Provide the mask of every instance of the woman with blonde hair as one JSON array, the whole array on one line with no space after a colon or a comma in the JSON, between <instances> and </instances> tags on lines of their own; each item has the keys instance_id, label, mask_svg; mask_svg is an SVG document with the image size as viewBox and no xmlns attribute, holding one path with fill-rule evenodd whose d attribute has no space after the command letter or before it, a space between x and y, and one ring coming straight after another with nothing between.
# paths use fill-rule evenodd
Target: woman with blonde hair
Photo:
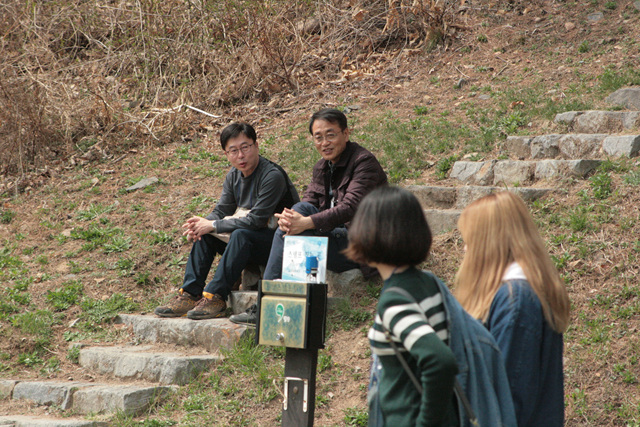
<instances>
[{"instance_id":1,"label":"woman with blonde hair","mask_svg":"<svg viewBox=\"0 0 640 427\"><path fill-rule=\"evenodd\" d=\"M464 308L474 317L481 320L496 339L504 358L519 426L562 426L564 422L563 353L563 334L569 324L570 302L563 282L551 260L531 215L522 199L512 192L504 191L483 197L470 204L461 214L458 224L465 246L465 255L456 277L456 296Z\"/></svg>"}]
</instances>

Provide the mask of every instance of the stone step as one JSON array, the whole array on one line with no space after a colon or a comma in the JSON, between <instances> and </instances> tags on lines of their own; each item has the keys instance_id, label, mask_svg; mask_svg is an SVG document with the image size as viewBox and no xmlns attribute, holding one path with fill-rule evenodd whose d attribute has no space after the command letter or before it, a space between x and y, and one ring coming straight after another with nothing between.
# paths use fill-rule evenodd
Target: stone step
<instances>
[{"instance_id":1,"label":"stone step","mask_svg":"<svg viewBox=\"0 0 640 427\"><path fill-rule=\"evenodd\" d=\"M93 372L126 380L141 380L159 383L164 385L173 384L184 385L221 359L216 355L185 355L172 352L159 352L151 346L114 346L112 347L89 347L81 349L79 355L79 365Z\"/></svg>"},{"instance_id":2,"label":"stone step","mask_svg":"<svg viewBox=\"0 0 640 427\"><path fill-rule=\"evenodd\" d=\"M70 418L61 419L45 417L38 417L19 415L8 415L6 416L0 416L0 427L64 427L108 427L109 423L107 422L85 420Z\"/></svg>"},{"instance_id":3,"label":"stone step","mask_svg":"<svg viewBox=\"0 0 640 427\"><path fill-rule=\"evenodd\" d=\"M11 391L8 396L13 400L28 400L40 405L54 405L64 410L69 410L76 414L103 413L112 413L121 412L128 415L138 415L146 410L157 401L178 388L176 386L136 385L112 385L95 383L48 381L32 381L4 380L2 386L5 392L12 383Z\"/></svg>"},{"instance_id":4,"label":"stone step","mask_svg":"<svg viewBox=\"0 0 640 427\"><path fill-rule=\"evenodd\" d=\"M129 385L111 386L113 385L100 385L78 390L73 395L73 403L72 408L75 412L83 414L94 413L109 413L122 412L128 415L139 415L156 403L160 401L171 393L177 390L177 386L151 386Z\"/></svg>"},{"instance_id":5,"label":"stone step","mask_svg":"<svg viewBox=\"0 0 640 427\"><path fill-rule=\"evenodd\" d=\"M190 347L201 347L212 353L217 353L221 349L232 349L246 331L248 327L232 323L226 318L199 320L190 320L185 317L179 318L162 318L147 314L143 315L121 314L116 319L116 323L126 324L132 327L135 335L144 342L153 343L167 343Z\"/></svg>"},{"instance_id":6,"label":"stone step","mask_svg":"<svg viewBox=\"0 0 640 427\"><path fill-rule=\"evenodd\" d=\"M405 188L410 191L417 197L424 209L462 209L475 200L486 195L496 192L505 190L505 187L483 186L472 186L450 187L436 186L410 185ZM526 201L532 201L544 196L554 191L552 188L540 188L517 187L508 189L520 195Z\"/></svg>"},{"instance_id":7,"label":"stone step","mask_svg":"<svg viewBox=\"0 0 640 427\"><path fill-rule=\"evenodd\" d=\"M606 98L606 101L613 105L614 105L629 109L636 109L640 110L640 87L635 86L633 87L629 87L621 88L617 90Z\"/></svg>"},{"instance_id":8,"label":"stone step","mask_svg":"<svg viewBox=\"0 0 640 427\"><path fill-rule=\"evenodd\" d=\"M441 234L457 228L457 222L462 211L468 204L481 197L500 191L505 191L505 187L477 186L447 187L437 187L413 185L406 187L417 197L424 209L425 216L433 234ZM526 202L531 202L547 195L557 190L550 188L513 187L508 190L517 194ZM442 200L448 201L443 205Z\"/></svg>"},{"instance_id":9,"label":"stone step","mask_svg":"<svg viewBox=\"0 0 640 427\"><path fill-rule=\"evenodd\" d=\"M231 307L233 314L237 314L245 312L250 306L256 303L257 299L257 291L232 291L229 300L229 304Z\"/></svg>"},{"instance_id":10,"label":"stone step","mask_svg":"<svg viewBox=\"0 0 640 427\"><path fill-rule=\"evenodd\" d=\"M453 230L457 228L457 222L462 211L463 210L457 209L442 210L440 209L425 209L424 212L431 231L433 235L441 234Z\"/></svg>"},{"instance_id":11,"label":"stone step","mask_svg":"<svg viewBox=\"0 0 640 427\"><path fill-rule=\"evenodd\" d=\"M366 281L361 270L359 268L355 268L339 273L328 270L326 272L326 280L328 287L328 306L331 310L339 300L349 300L352 294L354 289L365 286Z\"/></svg>"},{"instance_id":12,"label":"stone step","mask_svg":"<svg viewBox=\"0 0 640 427\"><path fill-rule=\"evenodd\" d=\"M600 159L608 157L636 157L640 151L640 135L610 135L603 133L576 133L574 134L554 134L535 136L508 136L504 145L504 150L511 158L526 159Z\"/></svg>"},{"instance_id":13,"label":"stone step","mask_svg":"<svg viewBox=\"0 0 640 427\"><path fill-rule=\"evenodd\" d=\"M533 161L493 160L481 162L461 161L455 162L450 173L450 177L469 185L496 186L504 185L511 186L527 185L536 181L572 177L583 179L594 172L602 160L587 160L543 160Z\"/></svg>"},{"instance_id":14,"label":"stone step","mask_svg":"<svg viewBox=\"0 0 640 427\"><path fill-rule=\"evenodd\" d=\"M586 111L571 111L557 114L554 120L557 123L566 124L570 132L592 134L606 133L607 134L618 133L634 129L640 129L640 111L607 111L590 110Z\"/></svg>"}]
</instances>

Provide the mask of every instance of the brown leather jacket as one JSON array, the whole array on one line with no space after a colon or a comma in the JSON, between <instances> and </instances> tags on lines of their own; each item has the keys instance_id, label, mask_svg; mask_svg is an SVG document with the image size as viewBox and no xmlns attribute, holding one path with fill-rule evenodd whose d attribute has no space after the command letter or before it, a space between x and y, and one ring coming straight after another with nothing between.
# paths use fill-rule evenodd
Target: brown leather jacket
<instances>
[{"instance_id":1,"label":"brown leather jacket","mask_svg":"<svg viewBox=\"0 0 640 427\"><path fill-rule=\"evenodd\" d=\"M305 193L302 201L311 203L319 208L320 212L311 216L315 229L321 232L327 232L339 226L348 226L353 217L360 202L364 196L377 187L387 184L387 176L375 156L366 149L356 143L349 141L334 168L333 174L330 173L329 162L323 159L317 162L314 167L312 180ZM330 179L334 198L334 206L330 207L331 199L329 195Z\"/></svg>"}]
</instances>

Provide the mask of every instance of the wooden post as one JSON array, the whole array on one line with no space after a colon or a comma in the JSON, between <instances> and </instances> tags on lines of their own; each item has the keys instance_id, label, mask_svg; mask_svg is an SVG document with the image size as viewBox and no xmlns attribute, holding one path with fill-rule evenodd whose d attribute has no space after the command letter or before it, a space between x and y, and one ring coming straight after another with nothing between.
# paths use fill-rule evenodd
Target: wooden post
<instances>
[{"instance_id":1,"label":"wooden post","mask_svg":"<svg viewBox=\"0 0 640 427\"><path fill-rule=\"evenodd\" d=\"M314 421L316 378L316 371L318 355L318 349L296 349L287 347L285 357L284 390L285 398L283 403L282 422L282 427L312 427Z\"/></svg>"}]
</instances>

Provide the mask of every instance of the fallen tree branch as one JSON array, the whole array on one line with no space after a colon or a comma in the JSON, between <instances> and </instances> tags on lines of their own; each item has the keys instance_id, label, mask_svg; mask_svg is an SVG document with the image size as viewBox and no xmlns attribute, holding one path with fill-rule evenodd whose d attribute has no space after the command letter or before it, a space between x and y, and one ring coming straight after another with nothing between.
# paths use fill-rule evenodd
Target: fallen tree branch
<instances>
[{"instance_id":1,"label":"fallen tree branch","mask_svg":"<svg viewBox=\"0 0 640 427\"><path fill-rule=\"evenodd\" d=\"M181 107L185 107L200 113L203 114L204 114L213 118L219 118L223 117L219 115L215 115L199 109L195 107L185 104L183 104L179 106L174 109L180 110Z\"/></svg>"}]
</instances>

